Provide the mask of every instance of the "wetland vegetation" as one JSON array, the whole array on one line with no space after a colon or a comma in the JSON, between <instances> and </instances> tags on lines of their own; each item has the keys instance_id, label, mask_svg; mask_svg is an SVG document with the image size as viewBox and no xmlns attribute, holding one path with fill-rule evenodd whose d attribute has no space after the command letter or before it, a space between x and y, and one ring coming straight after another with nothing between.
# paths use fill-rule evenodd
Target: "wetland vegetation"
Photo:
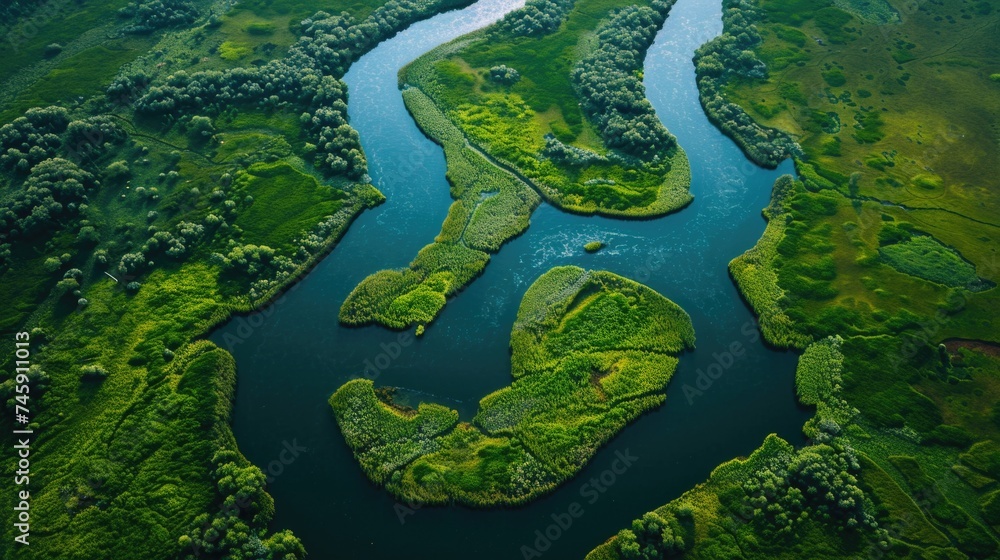
<instances>
[{"instance_id":1,"label":"wetland vegetation","mask_svg":"<svg viewBox=\"0 0 1000 560\"><path fill-rule=\"evenodd\" d=\"M303 558L306 548L292 532L272 524L276 511L264 473L240 453L229 423L237 375L232 354L203 337L228 317L260 308L279 296L332 249L359 213L385 200L371 182L359 135L348 121L344 74L359 57L412 23L471 1L168 0L47 2L11 1L0 7L7 52L0 64L0 311L4 447L10 449L18 405L32 411L32 547L3 548L3 558ZM851 557L994 558L1000 548L1000 357L997 178L1000 54L995 47L999 11L991 1L724 0L723 31L693 57L701 103L711 121L757 164L771 168L792 157L796 173L775 183L763 237L728 268L769 344L801 353L795 386L799 403L816 411L802 429L810 441L800 448L772 435L753 453L718 466L705 482L611 535L588 558ZM399 72L401 94L420 129L444 149L453 202L437 237L405 269L380 271L360 282L339 309L342 324L426 329L449 300L477 277L503 245L527 230L532 212L544 201L570 213L648 219L683 209L691 200L688 157L645 98L643 59L674 3L662 0L531 0L496 24L434 49ZM369 480L413 504L523 505L572 478L629 422L661 406L681 354L695 347L692 321L680 307L646 286L610 273L559 266L539 277L525 293L510 335L511 384L485 396L470 421L441 404L401 405L391 390L359 378L337 388L328 401L345 440ZM15 376L14 332L30 334L32 366ZM13 541L15 494L4 492L4 538ZM4 453L0 465L15 472L17 457ZM593 239L582 250L597 253L605 245Z\"/></svg>"},{"instance_id":2,"label":"wetland vegetation","mask_svg":"<svg viewBox=\"0 0 1000 560\"><path fill-rule=\"evenodd\" d=\"M502 244L523 232L541 198L570 212L625 217L650 217L672 212L690 203L690 173L684 152L656 116L641 83L642 59L672 5L658 0L649 4L595 0L553 2L544 0L514 11L496 24L438 48L414 61L399 73L406 105L425 134L444 147L454 202L435 242L425 247L407 269L381 271L361 281L340 310L340 321L350 325L378 324L397 329L430 324L450 297L475 278Z\"/></svg>"},{"instance_id":3,"label":"wetland vegetation","mask_svg":"<svg viewBox=\"0 0 1000 560\"><path fill-rule=\"evenodd\" d=\"M571 267L555 267L538 278L524 294L511 334L512 384L484 397L472 422L460 422L458 412L437 404L421 403L416 411L398 406L384 389L375 389L370 379L349 380L329 400L344 437L369 479L411 503L459 503L481 507L524 503L546 493L577 473L601 446L637 417L663 403L665 388L676 367L678 353L694 347L694 332L688 315L674 303L649 288L614 274Z\"/></svg>"},{"instance_id":4,"label":"wetland vegetation","mask_svg":"<svg viewBox=\"0 0 1000 560\"><path fill-rule=\"evenodd\" d=\"M340 78L352 60L413 21L462 4L457 2L340 4L334 17L303 1L245 2L231 11L211 2L158 1L34 7L21 2L3 8L21 19L7 29L16 51L0 67L7 85L2 129L2 208L0 212L0 277L4 285L3 330L31 334L32 370L22 379L13 377L13 335L3 337L4 375L0 387L7 429L13 427L14 408L26 404L22 385L30 389L31 428L46 435L32 446L32 546L18 549L17 558L96 557L303 558L303 545L289 532L268 527L275 511L261 471L239 454L229 424L236 368L230 353L200 338L233 313L248 312L272 300L330 250L356 216L384 199L366 180L366 164L355 133L345 121L346 93ZM100 19L103 31L119 34L100 46L88 34ZM50 44L42 52L31 26L42 29ZM1 499L11 513L15 493L5 493ZM13 473L14 458L5 453L2 463ZM8 522L4 537L12 542L16 529Z\"/></svg>"},{"instance_id":5,"label":"wetland vegetation","mask_svg":"<svg viewBox=\"0 0 1000 560\"><path fill-rule=\"evenodd\" d=\"M734 555L741 558L886 556L902 558L990 558L998 554L997 519L994 512L996 433L1000 396L995 386L1000 363L995 344L1000 336L991 314L997 307L997 226L990 211L997 203L997 183L982 162L997 157L996 120L977 117L1000 98L987 76L1000 62L986 30L996 26L996 14L986 3L924 3L914 7L885 2L835 2L788 0L726 0L725 33L700 49L696 60L703 105L715 124L760 165L774 165L781 157L795 157L797 177L783 176L774 187L765 234L753 249L731 261L730 272L747 301L760 316L762 333L772 345L804 349L796 375L799 401L817 410L803 430L812 443L798 450L773 437L749 457L720 466L705 483L640 519L591 553L590 560L663 557L677 551L677 526L682 532L685 556L703 558ZM659 538L645 530L649 521L676 526Z\"/></svg>"}]
</instances>

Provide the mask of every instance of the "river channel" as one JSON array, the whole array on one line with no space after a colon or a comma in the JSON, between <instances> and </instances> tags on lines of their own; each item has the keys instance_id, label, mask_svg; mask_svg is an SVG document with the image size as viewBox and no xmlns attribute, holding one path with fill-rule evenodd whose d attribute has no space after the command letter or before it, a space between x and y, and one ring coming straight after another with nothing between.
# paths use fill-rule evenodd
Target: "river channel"
<instances>
[{"instance_id":1,"label":"river channel","mask_svg":"<svg viewBox=\"0 0 1000 560\"><path fill-rule=\"evenodd\" d=\"M764 347L751 314L728 275L727 263L754 244L766 226L759 211L767 204L774 179L793 170L788 160L774 172L755 167L706 118L698 101L692 58L695 48L722 31L720 0L678 0L647 56L644 80L650 102L691 158L694 202L679 212L656 220L632 221L570 215L544 203L534 212L529 230L496 253L482 276L449 303L422 339L397 348L399 334L380 327L344 328L337 321L338 308L358 281L379 269L404 267L438 233L450 203L442 149L422 135L405 109L397 85L397 71L420 54L493 21L524 2L485 0L416 24L364 55L347 73L350 123L359 131L374 183L387 197L386 203L361 215L334 250L252 329L240 317L219 328L211 338L234 353L239 367L233 426L241 451L270 475L269 490L276 500L275 527L293 529L314 559L357 558L516 559L558 515L577 502L585 512L548 547L546 558L580 558L638 516L674 498L701 481L721 462L752 452L770 432L802 444L801 426L810 414L796 404L793 379L797 355ZM344 442L327 404L328 395L371 363L386 364L375 383L402 387L401 396L414 405L423 398L456 408L464 419L471 419L481 397L510 383L509 333L521 298L529 285L547 269L564 264L612 271L646 284L682 306L693 317L698 349L682 355L663 407L638 419L608 443L581 473L553 493L522 508L489 510L448 507L407 508L367 480ZM587 482L609 469L619 452L637 459L594 499ZM597 238L608 246L596 254L585 254L582 244ZM223 339L243 328L244 342L230 346Z\"/></svg>"}]
</instances>

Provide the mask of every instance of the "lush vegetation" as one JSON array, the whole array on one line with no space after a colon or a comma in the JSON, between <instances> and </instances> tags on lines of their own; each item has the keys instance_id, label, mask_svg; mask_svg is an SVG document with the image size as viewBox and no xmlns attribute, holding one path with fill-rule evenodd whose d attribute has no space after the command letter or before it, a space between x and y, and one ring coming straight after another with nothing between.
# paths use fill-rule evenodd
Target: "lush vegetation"
<instances>
[{"instance_id":1,"label":"lush vegetation","mask_svg":"<svg viewBox=\"0 0 1000 560\"><path fill-rule=\"evenodd\" d=\"M495 28L497 35L507 34L513 36L541 35L550 33L558 29L573 4L573 0L528 0L523 8L510 12L503 19Z\"/></svg>"},{"instance_id":2,"label":"lush vegetation","mask_svg":"<svg viewBox=\"0 0 1000 560\"><path fill-rule=\"evenodd\" d=\"M975 267L963 259L953 250L943 245L932 237L924 235L916 235L906 240L881 247L879 252L889 265L902 272L944 285L958 287L972 287L981 280L976 274Z\"/></svg>"},{"instance_id":3,"label":"lush vegetation","mask_svg":"<svg viewBox=\"0 0 1000 560\"><path fill-rule=\"evenodd\" d=\"M653 1L650 7L628 6L618 11L597 30L597 45L592 54L579 61L573 71L572 77L584 111L600 133L606 147L616 149L645 161L655 161L676 151L676 140L657 118L645 94L640 78L645 53L669 12L672 2Z\"/></svg>"},{"instance_id":4,"label":"lush vegetation","mask_svg":"<svg viewBox=\"0 0 1000 560\"><path fill-rule=\"evenodd\" d=\"M494 165L480 152L468 146L460 131L438 111L429 98L418 89L410 88L403 92L406 105L415 116L418 124L427 135L443 146L448 166L448 177L455 200L435 242L424 247L407 269L380 271L363 280L350 294L340 309L340 321L346 324L359 325L377 322L388 327L401 329L416 324L421 327L431 322L445 305L447 297L452 296L478 276L489 260L489 254L498 251L502 244L523 232L528 226L530 214L540 202L538 195L512 174Z\"/></svg>"},{"instance_id":5,"label":"lush vegetation","mask_svg":"<svg viewBox=\"0 0 1000 560\"><path fill-rule=\"evenodd\" d=\"M761 126L739 105L726 100L722 92L727 82L741 79L762 79L767 77L767 66L757 56L753 50L761 44L761 37L752 22L760 17L752 0L727 0L724 4L723 20L724 32L701 47L696 51L695 62L700 99L707 115L725 133L734 139L744 150L749 158L760 165L774 168L785 158L798 152L798 147L787 134L778 130Z\"/></svg>"},{"instance_id":6,"label":"lush vegetation","mask_svg":"<svg viewBox=\"0 0 1000 560\"><path fill-rule=\"evenodd\" d=\"M653 216L676 210L690 202L687 157L654 113L641 84L642 58L669 11L670 3L653 2L653 7L615 4L596 0L550 2L531 2L490 27L433 50L402 70L400 76L405 103L424 133L444 147L454 202L435 242L425 247L407 269L379 271L365 279L354 289L340 309L340 322L351 325L378 323L391 328L423 327L434 319L449 299L475 278L486 265L490 254L527 228L530 215L542 198L570 211L621 216ZM596 46L588 57L577 56L575 45L582 33L596 32ZM533 57L546 48L561 52L555 71Z\"/></svg>"},{"instance_id":7,"label":"lush vegetation","mask_svg":"<svg viewBox=\"0 0 1000 560\"><path fill-rule=\"evenodd\" d=\"M796 376L800 401L818 408L805 429L814 443L797 451L772 435L749 459L734 461L717 468L708 481L651 514L661 519L680 519L685 553L696 558L724 555L745 558L793 557L836 558L873 555L896 557L992 558L997 552L995 498L1000 450L994 440L999 426L994 421L998 393L995 374L1000 371L1000 359L992 348L956 342L939 350L924 344L902 363L894 363L903 345L889 337L828 338L810 345L801 358ZM592 552L589 559L632 558L634 526Z\"/></svg>"},{"instance_id":8,"label":"lush vegetation","mask_svg":"<svg viewBox=\"0 0 1000 560\"><path fill-rule=\"evenodd\" d=\"M8 29L13 51L0 67L7 82L0 103L0 281L4 285L1 323L5 332L30 332L33 366L25 376L30 392L31 427L45 436L31 441L31 547L4 547L0 556L23 558L303 558L303 546L290 532L268 528L275 511L262 472L240 455L228 424L236 370L230 354L199 338L233 314L265 305L327 253L359 213L384 199L366 180L364 157L345 118L346 96L340 77L355 58L411 22L463 2L337 3L338 17L319 12L314 2L283 0L240 3L158 0L137 2L93 2L33 7L25 3L5 4L6 15L23 17ZM3 419L5 447L10 442L14 406L23 404L14 382L13 337L4 337L0 398L11 411ZM8 543L13 539L13 492L3 495ZM14 472L16 455L4 455L3 469Z\"/></svg>"},{"instance_id":9,"label":"lush vegetation","mask_svg":"<svg viewBox=\"0 0 1000 560\"><path fill-rule=\"evenodd\" d=\"M996 310L996 179L981 162L996 157L995 121L984 122L982 110L1000 101L988 75L1000 62L984 29L996 25L996 11L968 4L924 3L907 9L905 18L888 2L765 0L726 1L725 34L699 51L698 70L703 102L712 119L758 163L770 165L790 154L795 158L797 177L781 177L764 212L769 224L759 244L729 265L736 283L759 317L765 338L773 344L804 349L795 378L800 402L817 409L803 430L812 442L798 451L771 436L752 456L719 466L708 481L654 512L655 529L674 522L662 541L650 537L642 520L591 552L590 559L635 558L635 542L643 542L652 558L677 553L676 535L683 537L683 554L694 558L851 557L939 558L992 558L999 554L997 492L1000 426ZM785 138L795 138L802 150L788 149Z\"/></svg>"},{"instance_id":10,"label":"lush vegetation","mask_svg":"<svg viewBox=\"0 0 1000 560\"><path fill-rule=\"evenodd\" d=\"M795 331L791 321L782 308L785 293L778 284L778 278L773 265L778 256L778 247L783 238L790 219L786 209L786 198L792 194L794 189L794 179L787 175L779 178L774 185L770 205L762 211L768 225L758 243L742 255L733 259L729 264L729 270L742 295L759 316L759 326L765 337L771 343L779 347L800 346L808 345L809 339Z\"/></svg>"},{"instance_id":11,"label":"lush vegetation","mask_svg":"<svg viewBox=\"0 0 1000 560\"><path fill-rule=\"evenodd\" d=\"M677 210L691 201L687 190L690 179L686 156L654 113L641 82L642 62L646 51L666 17L672 3L656 1L578 0L574 2L551 2L545 0L515 11L490 28L462 37L419 58L400 73L401 84L421 89L475 147L488 155L491 161L514 172L553 204L573 212L628 217L656 216ZM578 48L582 37L590 37L585 48Z\"/></svg>"},{"instance_id":12,"label":"lush vegetation","mask_svg":"<svg viewBox=\"0 0 1000 560\"><path fill-rule=\"evenodd\" d=\"M395 406L387 393L365 379L352 380L336 391L329 401L345 438L369 478L401 497L418 503L461 503L478 506L524 503L544 493L577 473L600 447L640 414L663 403L665 387L677 365L677 354L694 345L694 333L688 315L675 304L645 286L607 272L590 272L574 267L557 267L544 274L525 293L511 335L513 384L484 397L472 423L459 423L458 413L436 404L421 404L416 411Z\"/></svg>"}]
</instances>

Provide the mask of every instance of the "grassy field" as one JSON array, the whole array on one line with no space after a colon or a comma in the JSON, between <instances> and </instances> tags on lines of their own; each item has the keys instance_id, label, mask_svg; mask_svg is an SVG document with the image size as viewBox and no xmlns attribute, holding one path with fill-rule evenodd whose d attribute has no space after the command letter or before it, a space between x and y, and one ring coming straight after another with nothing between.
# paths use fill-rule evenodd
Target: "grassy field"
<instances>
[{"instance_id":1,"label":"grassy field","mask_svg":"<svg viewBox=\"0 0 1000 560\"><path fill-rule=\"evenodd\" d=\"M694 346L694 333L688 316L682 309L649 288L608 272L588 272L576 267L558 267L543 274L525 293L511 335L513 384L484 397L473 423L458 423L458 413L436 404L422 403L416 411L395 406L389 394L366 379L350 380L329 399L343 435L369 478L403 499L423 503L461 503L480 507L526 503L575 475L600 447L640 414L662 404L665 388L677 364L677 354Z\"/></svg>"},{"instance_id":2,"label":"grassy field","mask_svg":"<svg viewBox=\"0 0 1000 560\"><path fill-rule=\"evenodd\" d=\"M408 269L380 271L362 281L349 295L340 310L340 321L346 324L361 325L376 322L389 327L400 329L416 324L421 327L433 321L446 302L446 298L454 295L479 275L489 260L489 254L498 251L502 244L522 233L528 226L530 214L540 201L536 193L513 175L495 166L482 153L468 147L461 133L434 105L426 95L414 88L403 91L405 102L423 132L444 148L454 202L436 240L423 248Z\"/></svg>"},{"instance_id":3,"label":"grassy field","mask_svg":"<svg viewBox=\"0 0 1000 560\"><path fill-rule=\"evenodd\" d=\"M999 359L997 348L955 341L942 351L923 344L901 363L895 358L912 353L896 338L884 337L827 338L809 346L800 361L796 376L800 402L816 407L816 415L804 428L814 443L797 451L772 435L751 457L719 466L708 481L654 512L658 517L687 519L684 553L693 557L716 557L720 554L737 554L743 558L842 558L885 554L901 558L993 558L999 546L996 535L998 519L995 506L1000 447L996 445ZM838 474L832 488L851 488L852 502L858 507L839 511L810 497L809 487L825 483L814 475L822 468ZM631 558L627 545L632 536L623 531L588 555L589 560ZM781 463L795 465L812 455L811 474L778 468ZM758 483L762 478L778 484L761 496ZM790 531L775 533L775 527L791 518ZM778 498L795 494L796 487L805 493L806 500ZM664 544L652 538L654 546L664 549ZM850 459L841 464L838 454Z\"/></svg>"}]
</instances>

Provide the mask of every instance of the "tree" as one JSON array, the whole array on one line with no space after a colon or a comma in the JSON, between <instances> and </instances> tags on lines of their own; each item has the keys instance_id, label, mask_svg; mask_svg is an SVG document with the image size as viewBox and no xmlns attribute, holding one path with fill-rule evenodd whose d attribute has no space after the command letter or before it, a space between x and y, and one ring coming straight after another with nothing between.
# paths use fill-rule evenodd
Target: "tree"
<instances>
[{"instance_id":1,"label":"tree","mask_svg":"<svg viewBox=\"0 0 1000 560\"><path fill-rule=\"evenodd\" d=\"M648 512L640 518L633 521L630 529L624 529L619 532L616 542L621 556L626 560L653 560L680 554L685 550L685 543L680 533L682 532L680 525L671 513L666 519L655 512Z\"/></svg>"},{"instance_id":2,"label":"tree","mask_svg":"<svg viewBox=\"0 0 1000 560\"><path fill-rule=\"evenodd\" d=\"M489 75L490 80L503 85L512 85L519 81L521 77L518 71L505 65L500 65L490 68Z\"/></svg>"},{"instance_id":3,"label":"tree","mask_svg":"<svg viewBox=\"0 0 1000 560\"><path fill-rule=\"evenodd\" d=\"M193 116L190 121L189 132L190 136L194 139L203 139L211 137L215 132L215 131L212 121L209 117L201 116Z\"/></svg>"}]
</instances>

